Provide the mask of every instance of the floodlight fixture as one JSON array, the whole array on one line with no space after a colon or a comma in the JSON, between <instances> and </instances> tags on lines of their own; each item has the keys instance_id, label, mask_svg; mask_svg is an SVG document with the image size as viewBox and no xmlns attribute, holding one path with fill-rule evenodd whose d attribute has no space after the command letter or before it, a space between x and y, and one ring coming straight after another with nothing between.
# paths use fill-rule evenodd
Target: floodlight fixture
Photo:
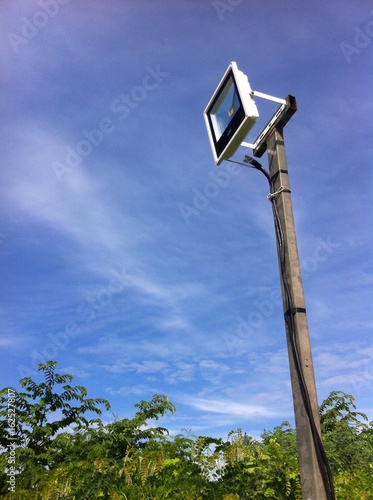
<instances>
[{"instance_id":1,"label":"floodlight fixture","mask_svg":"<svg viewBox=\"0 0 373 500\"><path fill-rule=\"evenodd\" d=\"M204 112L204 118L214 158L216 164L220 165L223 160L230 158L241 144L255 123L259 115L247 76L239 70L235 62L231 62L229 66L212 96Z\"/></svg>"},{"instance_id":2,"label":"floodlight fixture","mask_svg":"<svg viewBox=\"0 0 373 500\"><path fill-rule=\"evenodd\" d=\"M275 128L282 129L297 109L297 104L294 96L288 95L286 99L276 97L252 90L246 75L238 69L236 62L231 62L209 102L204 112L204 117L215 164L220 165L223 160L228 160L235 153L239 146L243 146L253 149L253 154L258 157L262 156L266 149L266 140ZM254 97L258 97L278 103L279 107L253 143L243 142L246 137L257 121L259 114Z\"/></svg>"}]
</instances>

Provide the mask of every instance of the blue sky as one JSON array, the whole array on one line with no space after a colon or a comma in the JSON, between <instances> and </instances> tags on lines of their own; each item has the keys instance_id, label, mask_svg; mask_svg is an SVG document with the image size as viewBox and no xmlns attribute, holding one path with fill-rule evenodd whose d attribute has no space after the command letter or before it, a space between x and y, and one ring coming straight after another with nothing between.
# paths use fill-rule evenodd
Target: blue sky
<instances>
[{"instance_id":1,"label":"blue sky","mask_svg":"<svg viewBox=\"0 0 373 500\"><path fill-rule=\"evenodd\" d=\"M294 421L273 222L266 179L256 171L224 162L219 168L214 165L202 113L229 63L235 60L255 90L279 97L296 95L299 109L285 128L286 149L319 403L334 389L355 395L358 407L373 419L372 272L372 92L373 8L370 1L316 1L308 4L294 1L114 0L17 0L1 3L1 194L0 248L2 265L1 310L1 387L15 385L22 376L35 376L36 364L52 358L59 362L59 372L74 374L74 382L86 386L91 396L108 398L117 417L132 416L133 404L156 393L166 394L178 410L162 422L173 432L189 429L196 434L223 436L238 427L255 436L285 420ZM260 126L276 108L259 99ZM233 159L240 161L251 151L240 147ZM261 161L267 167L266 154Z\"/></svg>"}]
</instances>

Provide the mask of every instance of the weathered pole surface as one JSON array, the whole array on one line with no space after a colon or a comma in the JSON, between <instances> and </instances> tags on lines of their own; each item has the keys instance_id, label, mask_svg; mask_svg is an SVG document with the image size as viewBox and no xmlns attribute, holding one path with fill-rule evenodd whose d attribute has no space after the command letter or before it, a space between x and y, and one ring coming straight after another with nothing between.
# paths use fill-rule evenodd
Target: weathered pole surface
<instances>
[{"instance_id":1,"label":"weathered pole surface","mask_svg":"<svg viewBox=\"0 0 373 500\"><path fill-rule=\"evenodd\" d=\"M314 436L315 430L321 438L319 413L306 312L296 238L284 142L282 130L275 128L266 141L269 163L269 173L272 183L272 193L279 192L271 202L275 203L283 235L283 246L277 236L277 243L287 340L297 437L303 500L326 500L328 497L318 461ZM299 365L308 392L313 421L313 426L307 411L308 407L304 398L304 392L300 380ZM297 345L295 351L292 337Z\"/></svg>"}]
</instances>

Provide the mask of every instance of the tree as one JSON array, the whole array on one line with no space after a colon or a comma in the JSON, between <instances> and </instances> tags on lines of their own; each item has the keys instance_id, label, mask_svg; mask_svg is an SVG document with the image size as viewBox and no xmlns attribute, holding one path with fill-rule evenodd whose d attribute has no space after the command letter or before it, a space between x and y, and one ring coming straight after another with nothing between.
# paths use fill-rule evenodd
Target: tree
<instances>
[{"instance_id":1,"label":"tree","mask_svg":"<svg viewBox=\"0 0 373 500\"><path fill-rule=\"evenodd\" d=\"M288 436L292 436L292 432L283 431L281 425L272 433L265 433L262 440L255 440L244 435L240 430L235 433L231 433L231 439L222 446L226 463L222 471L222 475L219 480L220 492L225 495L231 495L235 494L237 499L244 500L260 500L264 499L289 500L295 500L300 490L299 465L297 455L289 452ZM291 439L291 449L293 444Z\"/></svg>"},{"instance_id":2,"label":"tree","mask_svg":"<svg viewBox=\"0 0 373 500\"><path fill-rule=\"evenodd\" d=\"M89 399L85 387L71 386L72 376L55 374L57 363L50 361L37 367L44 376L44 381L38 384L29 378L21 379L21 391L3 389L0 393L0 446L0 465L3 472L0 476L0 496L6 500L16 497L9 490L9 469L16 478L17 500L89 500L93 498L117 500L299 500L301 494L295 430L286 421L271 431L265 431L259 440L252 438L241 431L231 432L226 440L184 433L172 437L166 428L151 424L175 408L164 395L153 395L151 401L141 401L135 405L136 411L133 418L126 418L104 425L100 418L102 404L108 411L111 405L104 399ZM320 407L321 423L326 451L334 473L336 496L338 500L368 500L373 497L373 427L364 414L356 410L353 396L333 391ZM14 449L16 469L10 464L8 434L10 400L16 409L14 424ZM95 418L89 418L91 412Z\"/></svg>"},{"instance_id":3,"label":"tree","mask_svg":"<svg viewBox=\"0 0 373 500\"><path fill-rule=\"evenodd\" d=\"M371 471L371 465L373 465L373 428L372 423L369 424L367 416L363 413L356 411L355 398L340 391L333 391L324 402L320 405L320 420L322 432L326 450L333 472L337 473L341 471L362 471L366 472Z\"/></svg>"},{"instance_id":4,"label":"tree","mask_svg":"<svg viewBox=\"0 0 373 500\"><path fill-rule=\"evenodd\" d=\"M373 498L373 422L368 422L367 416L363 413L356 411L355 398L340 391L333 391L320 406L320 419L324 445L334 477L335 487L337 498L349 500L354 497L363 500Z\"/></svg>"},{"instance_id":5,"label":"tree","mask_svg":"<svg viewBox=\"0 0 373 500\"><path fill-rule=\"evenodd\" d=\"M12 427L12 446L16 448L17 461L15 461L18 487L22 489L27 489L35 486L40 477L46 470L51 471L61 460L61 451L62 439L55 439L58 433L71 427L74 432L89 428L92 422L85 417L86 412L91 412L101 415L102 411L98 405L104 405L108 411L110 407L108 400L100 398L95 399L87 398L87 390L81 386L72 386L68 384L74 378L70 375L61 375L54 372L57 364L54 360L38 365L38 370L44 374L44 382L37 383L29 377L21 379L20 384L23 392L13 390L14 394L14 427ZM9 443L9 432L7 432L9 424L9 406L8 393L9 387L0 391L0 417L4 418L0 422L0 445L3 450L7 450ZM0 491L7 487L7 476L4 472L0 479ZM6 453L2 453L1 457L3 466Z\"/></svg>"},{"instance_id":6,"label":"tree","mask_svg":"<svg viewBox=\"0 0 373 500\"><path fill-rule=\"evenodd\" d=\"M127 474L137 460L141 465L140 477L144 478L145 453L140 455L140 450L144 450L148 441L155 441L168 434L167 428L159 427L147 427L147 420L157 420L168 411L174 412L175 408L164 395L154 395L150 402L142 401L135 405L138 410L132 419L117 420L105 426L99 418L88 419L86 414L93 413L101 417L102 411L98 405L103 405L109 411L110 405L107 400L100 398L92 399L87 397L87 389L81 386L71 386L72 376L55 373L56 361L38 365L38 371L43 372L44 382L38 383L27 376L20 381L21 391L12 390L12 404L15 409L14 427L12 438L16 453L17 498L38 498L38 493L43 492L43 498L89 498L94 498L105 494L123 484L123 471L127 465ZM0 391L0 435L1 457L0 493L4 499L8 489L8 434L9 387Z\"/></svg>"},{"instance_id":7,"label":"tree","mask_svg":"<svg viewBox=\"0 0 373 500\"><path fill-rule=\"evenodd\" d=\"M107 425L103 436L105 440L109 458L119 459L124 457L128 448L137 448L141 449L145 447L149 440L154 440L162 437L168 434L168 430L162 427L148 427L147 420L157 420L168 412L174 413L176 409L174 405L168 401L167 397L163 395L154 395L150 402L145 401L135 404L135 407L140 409L136 413L134 418L130 419L123 419Z\"/></svg>"}]
</instances>

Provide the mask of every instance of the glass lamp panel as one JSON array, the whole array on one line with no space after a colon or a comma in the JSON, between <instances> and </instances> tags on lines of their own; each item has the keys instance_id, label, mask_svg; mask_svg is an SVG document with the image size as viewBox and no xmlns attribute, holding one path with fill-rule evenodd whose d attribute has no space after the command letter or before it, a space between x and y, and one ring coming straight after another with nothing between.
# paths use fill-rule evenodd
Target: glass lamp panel
<instances>
[{"instance_id":1,"label":"glass lamp panel","mask_svg":"<svg viewBox=\"0 0 373 500\"><path fill-rule=\"evenodd\" d=\"M217 101L211 111L211 120L217 142L218 141L241 105L239 97L235 86L233 82L232 76L228 81Z\"/></svg>"}]
</instances>

